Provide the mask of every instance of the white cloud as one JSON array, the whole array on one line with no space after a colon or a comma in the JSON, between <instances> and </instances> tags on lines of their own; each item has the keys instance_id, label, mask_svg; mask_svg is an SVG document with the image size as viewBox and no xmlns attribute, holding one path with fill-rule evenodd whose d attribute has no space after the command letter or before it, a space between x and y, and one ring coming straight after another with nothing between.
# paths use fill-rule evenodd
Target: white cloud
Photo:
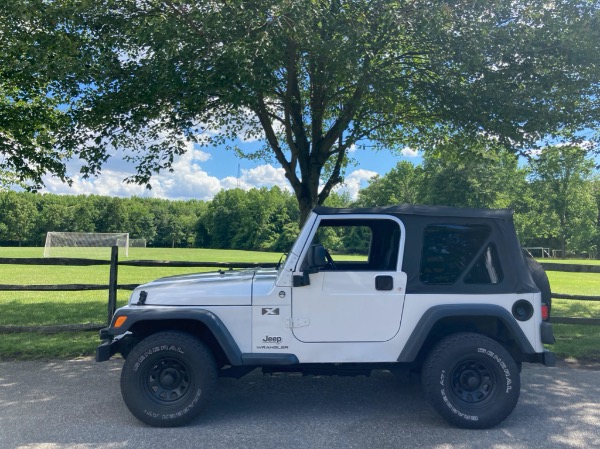
<instances>
[{"instance_id":1,"label":"white cloud","mask_svg":"<svg viewBox=\"0 0 600 449\"><path fill-rule=\"evenodd\" d=\"M277 186L291 192L291 186L286 178L284 169L270 164L265 164L241 170L239 177L229 176L222 178L209 174L202 166L212 158L211 154L200 149L200 145L188 144L184 154L175 158L173 165L173 172L164 171L151 177L151 191L140 185L124 183L124 179L135 173L135 164L123 159L123 155L136 156L128 150L115 151L105 164L99 177L84 180L79 172L84 162L80 160L70 161L67 166L73 182L71 187L55 178L45 177L46 192L58 194L92 194L123 197L135 196L184 200L191 199L210 200L222 189L242 188L246 189ZM357 198L359 190L367 185L367 181L379 173L370 170L358 169L346 175L344 184L337 186L335 190L341 193L346 192L353 199ZM403 154L413 157L419 153L405 147ZM218 132L208 126L203 128L206 135ZM351 146L350 151L356 151L356 146Z\"/></svg>"},{"instance_id":2,"label":"white cloud","mask_svg":"<svg viewBox=\"0 0 600 449\"><path fill-rule=\"evenodd\" d=\"M119 196L123 197L132 196L144 196L146 189L142 186L122 183L126 174L109 170L103 172L101 177L96 179L84 179L78 175L72 177L73 182L72 186L67 185L57 178L45 178L45 182L46 186L45 191L58 194L70 194L74 195L83 194L93 194L111 196Z\"/></svg>"},{"instance_id":3,"label":"white cloud","mask_svg":"<svg viewBox=\"0 0 600 449\"><path fill-rule=\"evenodd\" d=\"M137 196L177 199L210 199L222 188L219 179L208 174L200 167L199 162L204 162L211 158L210 154L194 148L192 144L189 144L188 151L183 155L175 159L173 166L174 173L166 171L154 176L151 181L152 189L148 190L143 186L125 183L123 180L135 172L133 164L115 156L111 157L97 178L84 179L79 175L72 175L73 185L70 187L55 178L45 178L46 187L45 191L58 194L93 194L124 197ZM78 173L82 163L81 161L71 161L68 168L70 173Z\"/></svg>"},{"instance_id":4,"label":"white cloud","mask_svg":"<svg viewBox=\"0 0 600 449\"><path fill-rule=\"evenodd\" d=\"M242 169L238 178L231 176L220 179L210 175L202 169L198 162L203 162L211 156L206 153L195 149L174 160L174 173L165 172L154 176L151 181L152 189L148 190L143 186L132 184L127 184L123 181L131 172L109 169L105 169L98 178L84 179L78 175L72 177L74 184L70 187L56 178L45 178L46 187L45 191L57 194L94 194L108 196L128 197L135 196L186 200L193 199L210 200L222 189L240 188L246 190L253 188L270 187L277 186L284 190L292 191L289 183L285 177L285 171L281 168L266 164L249 169ZM348 174L343 184L335 188L338 193L348 193L351 199L357 199L358 191L366 186L369 180L379 174L371 170L358 169ZM115 164L123 167L127 164Z\"/></svg>"},{"instance_id":5,"label":"white cloud","mask_svg":"<svg viewBox=\"0 0 600 449\"><path fill-rule=\"evenodd\" d=\"M358 193L360 189L366 186L369 180L378 175L378 173L370 170L359 169L352 172L346 176L343 184L335 188L336 193L348 193L348 194L352 200L356 200L358 197Z\"/></svg>"},{"instance_id":6,"label":"white cloud","mask_svg":"<svg viewBox=\"0 0 600 449\"><path fill-rule=\"evenodd\" d=\"M285 170L282 168L276 168L269 164L264 164L251 169L246 170L242 170L242 178L248 183L253 186L262 187L269 187L277 185L282 188L288 188L289 184L285 176Z\"/></svg>"},{"instance_id":7,"label":"white cloud","mask_svg":"<svg viewBox=\"0 0 600 449\"><path fill-rule=\"evenodd\" d=\"M290 190L290 186L285 176L285 172L283 168L276 168L269 164L265 164L249 169L242 169L240 175L239 179L234 177L227 177L221 180L222 188L227 189L236 188L238 187L245 190L249 190L252 188L270 187L277 186L286 190Z\"/></svg>"},{"instance_id":8,"label":"white cloud","mask_svg":"<svg viewBox=\"0 0 600 449\"><path fill-rule=\"evenodd\" d=\"M256 187L271 187L276 185L283 189L291 190L286 178L284 170L268 164L262 165L249 169L242 169L240 178L228 177L220 179L207 173L200 164L210 159L211 155L194 147L191 143L187 152L176 158L173 164L173 172L164 171L152 177L151 181L152 189L148 190L143 186L125 183L124 179L131 175L135 171L132 164L117 157L112 157L103 169L101 174L98 178L84 179L78 174L72 175L73 185L69 186L58 179L49 177L45 178L46 192L58 194L95 194L99 195L125 197L136 196L185 200L190 199L211 200L221 189L230 189L239 187L246 190ZM78 173L82 161L73 161L69 163L69 173Z\"/></svg>"},{"instance_id":9,"label":"white cloud","mask_svg":"<svg viewBox=\"0 0 600 449\"><path fill-rule=\"evenodd\" d=\"M411 148L409 147L404 147L401 151L401 153L404 157L413 158L419 157L420 155L419 151Z\"/></svg>"}]
</instances>

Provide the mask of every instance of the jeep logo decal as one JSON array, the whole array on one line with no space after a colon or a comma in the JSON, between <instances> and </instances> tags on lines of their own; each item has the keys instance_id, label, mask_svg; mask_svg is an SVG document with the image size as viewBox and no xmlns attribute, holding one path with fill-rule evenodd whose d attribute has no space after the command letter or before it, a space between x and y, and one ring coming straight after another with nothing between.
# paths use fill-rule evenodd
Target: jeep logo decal
<instances>
[{"instance_id":1,"label":"jeep logo decal","mask_svg":"<svg viewBox=\"0 0 600 449\"><path fill-rule=\"evenodd\" d=\"M282 337L276 336L271 336L265 335L264 339L262 341L265 343L277 343L277 344L281 343L282 339Z\"/></svg>"}]
</instances>

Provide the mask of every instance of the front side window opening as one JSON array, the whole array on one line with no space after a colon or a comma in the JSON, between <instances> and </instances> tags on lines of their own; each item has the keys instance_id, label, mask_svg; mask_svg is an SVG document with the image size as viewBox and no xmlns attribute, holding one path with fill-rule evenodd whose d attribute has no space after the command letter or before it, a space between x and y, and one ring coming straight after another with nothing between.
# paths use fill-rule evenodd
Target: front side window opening
<instances>
[{"instance_id":1,"label":"front side window opening","mask_svg":"<svg viewBox=\"0 0 600 449\"><path fill-rule=\"evenodd\" d=\"M420 280L425 284L453 284L458 280L480 250L491 234L491 229L485 225L432 225L427 227L424 232L420 272Z\"/></svg>"},{"instance_id":2,"label":"front side window opening","mask_svg":"<svg viewBox=\"0 0 600 449\"><path fill-rule=\"evenodd\" d=\"M392 220L334 220L322 220L311 244L312 245L320 244L327 250L334 262L335 270L395 270L397 264L400 239L400 226ZM331 265L325 269L332 269Z\"/></svg>"}]
</instances>

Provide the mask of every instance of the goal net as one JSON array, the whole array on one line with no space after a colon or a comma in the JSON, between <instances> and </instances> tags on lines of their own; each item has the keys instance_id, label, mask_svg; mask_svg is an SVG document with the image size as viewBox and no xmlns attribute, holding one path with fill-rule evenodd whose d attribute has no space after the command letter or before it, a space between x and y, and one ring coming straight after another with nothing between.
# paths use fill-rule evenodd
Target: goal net
<instances>
[{"instance_id":1,"label":"goal net","mask_svg":"<svg viewBox=\"0 0 600 449\"><path fill-rule=\"evenodd\" d=\"M63 257L86 258L110 258L111 251L111 247L115 246L119 247L119 254L128 257L129 239L129 233L90 233L68 232L48 232L46 239L44 251L44 257Z\"/></svg>"},{"instance_id":2,"label":"goal net","mask_svg":"<svg viewBox=\"0 0 600 449\"><path fill-rule=\"evenodd\" d=\"M129 239L129 247L132 248L146 248L147 244L147 242L145 238L140 238L136 239Z\"/></svg>"}]
</instances>

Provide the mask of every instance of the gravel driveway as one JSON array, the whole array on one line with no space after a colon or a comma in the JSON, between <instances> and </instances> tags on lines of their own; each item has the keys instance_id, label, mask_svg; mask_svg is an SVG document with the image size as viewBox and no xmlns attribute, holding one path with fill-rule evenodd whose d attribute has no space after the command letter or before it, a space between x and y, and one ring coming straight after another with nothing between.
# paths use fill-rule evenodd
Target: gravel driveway
<instances>
[{"instance_id":1,"label":"gravel driveway","mask_svg":"<svg viewBox=\"0 0 600 449\"><path fill-rule=\"evenodd\" d=\"M524 367L522 375L522 394L516 409L506 421L493 430L471 431L451 428L428 407L418 384L401 384L389 373L377 373L369 377L305 377L290 374L266 376L257 371L240 380L221 379L213 401L202 416L187 427L174 429L154 429L141 424L128 411L122 401L119 390L121 361L117 359L98 364L90 359L40 362L0 362L0 449L29 449L208 448L212 449L269 448L458 448L583 448L600 447L600 371L565 367L546 368L535 365Z\"/></svg>"}]
</instances>

